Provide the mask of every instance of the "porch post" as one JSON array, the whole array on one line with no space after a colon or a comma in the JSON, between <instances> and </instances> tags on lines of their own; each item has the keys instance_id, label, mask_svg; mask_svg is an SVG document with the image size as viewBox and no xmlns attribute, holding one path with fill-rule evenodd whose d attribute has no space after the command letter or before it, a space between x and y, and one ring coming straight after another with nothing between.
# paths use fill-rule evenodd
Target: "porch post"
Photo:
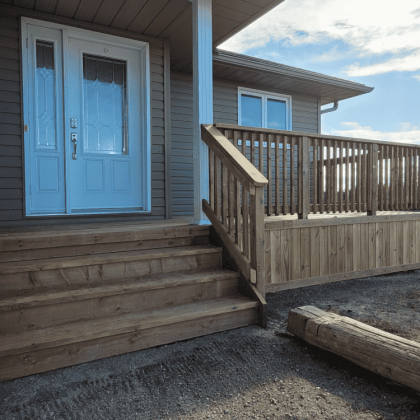
<instances>
[{"instance_id":1,"label":"porch post","mask_svg":"<svg viewBox=\"0 0 420 420\"><path fill-rule=\"evenodd\" d=\"M202 199L209 200L209 184L208 147L201 139L201 124L213 124L213 83L212 60L212 0L191 0L193 10L192 14L193 44L193 153L194 179L194 224L208 224L210 223L202 210Z\"/></svg>"}]
</instances>

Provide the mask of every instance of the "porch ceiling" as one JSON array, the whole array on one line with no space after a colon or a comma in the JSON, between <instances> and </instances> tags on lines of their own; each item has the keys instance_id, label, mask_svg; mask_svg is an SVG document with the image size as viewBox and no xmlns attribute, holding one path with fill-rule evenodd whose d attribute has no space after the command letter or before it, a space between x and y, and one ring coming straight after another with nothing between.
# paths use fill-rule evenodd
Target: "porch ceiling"
<instances>
[{"instance_id":1,"label":"porch ceiling","mask_svg":"<svg viewBox=\"0 0 420 420\"><path fill-rule=\"evenodd\" d=\"M80 21L92 23L103 26L161 38L169 38L171 45L171 60L173 69L179 71L188 71L192 62L192 8L190 0L44 0L40 1L32 0L0 0L1 3ZM213 0L213 46L219 45L225 40L285 0Z\"/></svg>"},{"instance_id":2,"label":"porch ceiling","mask_svg":"<svg viewBox=\"0 0 420 420\"><path fill-rule=\"evenodd\" d=\"M217 79L233 81L237 83L258 85L259 88L276 89L283 91L295 92L307 95L312 95L320 98L322 105L357 96L366 93L370 92L374 89L365 85L321 74L252 57L220 50L217 50L213 57L213 67L214 77Z\"/></svg>"}]
</instances>

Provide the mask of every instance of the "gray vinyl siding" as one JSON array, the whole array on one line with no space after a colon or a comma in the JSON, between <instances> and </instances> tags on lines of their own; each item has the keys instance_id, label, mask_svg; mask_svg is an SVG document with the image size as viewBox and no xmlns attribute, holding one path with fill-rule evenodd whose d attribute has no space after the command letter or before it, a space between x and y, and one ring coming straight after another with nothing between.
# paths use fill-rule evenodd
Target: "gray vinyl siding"
<instances>
[{"instance_id":1,"label":"gray vinyl siding","mask_svg":"<svg viewBox=\"0 0 420 420\"><path fill-rule=\"evenodd\" d=\"M193 214L193 165L192 160L193 154L192 131L193 95L192 77L183 74L172 72L171 77L171 108L172 130L171 167L172 215L177 216ZM238 84L215 80L213 93L214 113L214 123L221 123L238 124ZM318 105L317 98L303 95L277 91L277 92L292 95L292 130L318 133ZM239 86L260 89L257 85L244 85Z\"/></svg>"},{"instance_id":2,"label":"gray vinyl siding","mask_svg":"<svg viewBox=\"0 0 420 420\"><path fill-rule=\"evenodd\" d=\"M24 188L22 136L21 95L21 79L20 68L21 64L20 37L20 19L16 16L7 16L3 15L0 19L0 225L46 223L53 221L57 222L57 218L51 217L36 222L24 218ZM152 199L152 210L150 215L135 216L140 219L149 218L163 218L165 214L165 169L164 140L164 88L163 77L164 71L163 48L163 40L156 39L150 43L151 89L151 127ZM83 222L83 218L67 220L68 223L76 223ZM27 16L31 18L29 10Z\"/></svg>"}]
</instances>

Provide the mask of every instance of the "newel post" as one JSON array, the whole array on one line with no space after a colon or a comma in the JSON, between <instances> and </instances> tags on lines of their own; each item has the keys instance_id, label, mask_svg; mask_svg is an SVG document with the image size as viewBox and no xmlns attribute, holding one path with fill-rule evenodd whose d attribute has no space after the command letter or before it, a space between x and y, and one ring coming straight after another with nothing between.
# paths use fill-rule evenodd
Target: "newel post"
<instances>
[{"instance_id":1,"label":"newel post","mask_svg":"<svg viewBox=\"0 0 420 420\"><path fill-rule=\"evenodd\" d=\"M264 239L265 235L264 210L264 187L255 187L255 195L250 194L250 220L251 224L250 228L251 234L251 264L255 270L255 277L256 287L263 297L265 297L265 252Z\"/></svg>"},{"instance_id":2,"label":"newel post","mask_svg":"<svg viewBox=\"0 0 420 420\"><path fill-rule=\"evenodd\" d=\"M369 166L371 172L370 179L370 191L368 191L369 197L368 205L367 214L371 216L375 216L378 208L378 168L379 148L379 144L373 144L370 149Z\"/></svg>"},{"instance_id":3,"label":"newel post","mask_svg":"<svg viewBox=\"0 0 420 420\"><path fill-rule=\"evenodd\" d=\"M310 141L308 137L302 137L302 144L300 150L299 162L301 166L300 174L301 178L300 187L300 194L302 205L300 206L300 210L298 214L298 219L308 219L308 216L310 208Z\"/></svg>"}]
</instances>

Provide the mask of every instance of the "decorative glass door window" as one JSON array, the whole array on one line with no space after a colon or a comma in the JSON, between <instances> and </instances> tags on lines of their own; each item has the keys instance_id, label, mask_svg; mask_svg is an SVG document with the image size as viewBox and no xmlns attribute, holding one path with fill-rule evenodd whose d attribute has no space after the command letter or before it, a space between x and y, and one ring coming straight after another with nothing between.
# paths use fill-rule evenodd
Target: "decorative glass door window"
<instances>
[{"instance_id":1,"label":"decorative glass door window","mask_svg":"<svg viewBox=\"0 0 420 420\"><path fill-rule=\"evenodd\" d=\"M84 130L84 150L88 153L128 154L126 88L126 63L123 61L107 59L83 54L83 82Z\"/></svg>"},{"instance_id":2,"label":"decorative glass door window","mask_svg":"<svg viewBox=\"0 0 420 420\"><path fill-rule=\"evenodd\" d=\"M238 88L238 121L239 125L245 126L265 128L270 128L280 130L291 130L291 96L281 95L249 89Z\"/></svg>"}]
</instances>

